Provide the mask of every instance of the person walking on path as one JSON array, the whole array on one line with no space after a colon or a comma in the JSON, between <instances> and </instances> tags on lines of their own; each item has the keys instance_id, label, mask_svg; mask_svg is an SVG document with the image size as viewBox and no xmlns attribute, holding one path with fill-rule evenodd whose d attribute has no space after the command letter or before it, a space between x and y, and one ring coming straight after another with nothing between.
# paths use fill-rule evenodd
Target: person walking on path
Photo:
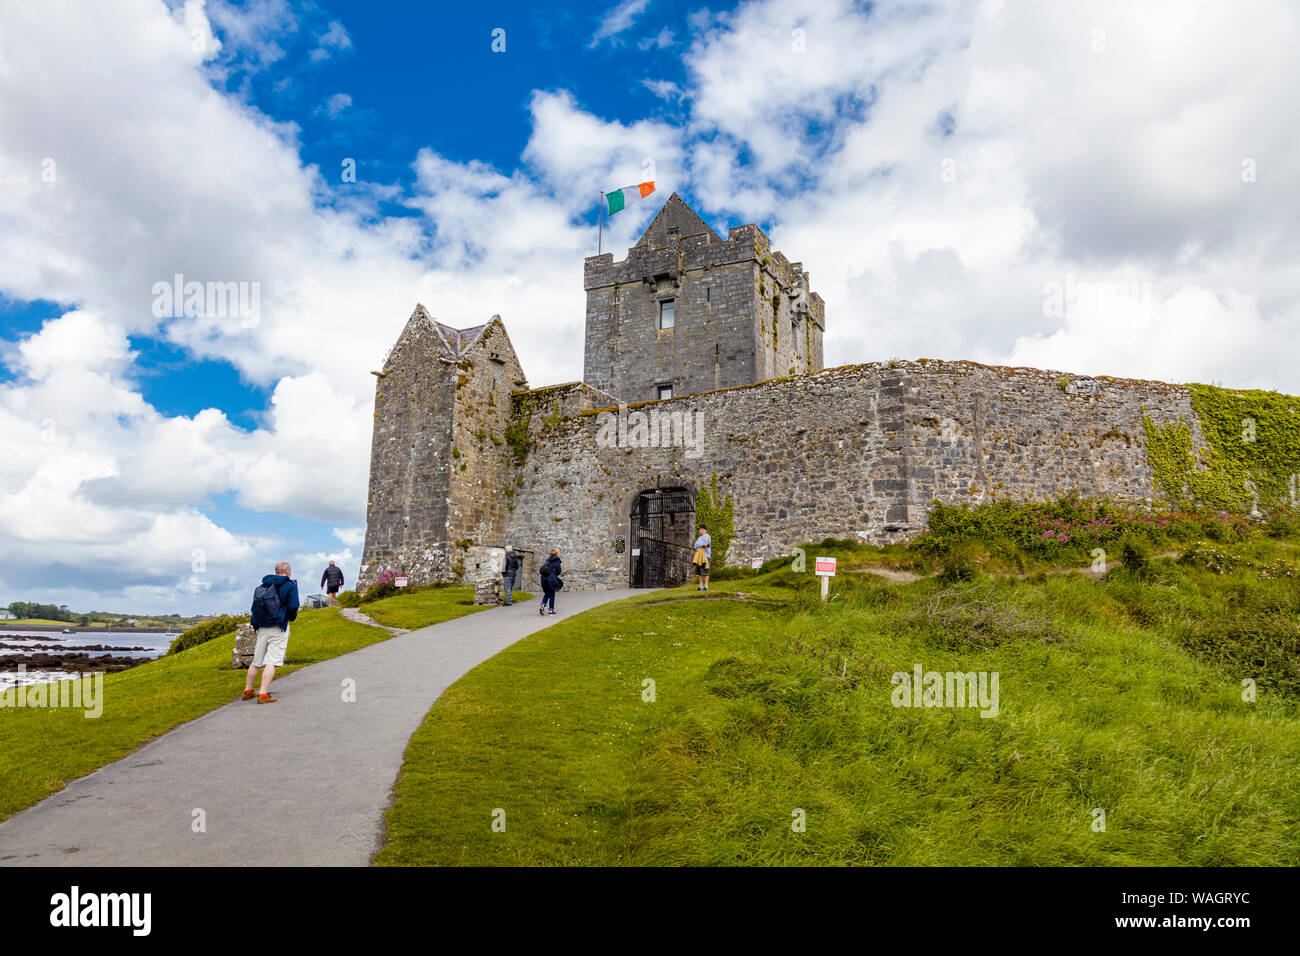
<instances>
[{"instance_id":1,"label":"person walking on path","mask_svg":"<svg viewBox=\"0 0 1300 956\"><path fill-rule=\"evenodd\" d=\"M693 546L696 550L693 560L699 577L699 583L697 590L708 591L711 554L711 538L705 526L700 526L699 535Z\"/></svg>"},{"instance_id":2,"label":"person walking on path","mask_svg":"<svg viewBox=\"0 0 1300 956\"><path fill-rule=\"evenodd\" d=\"M344 583L344 577L341 569L336 566L335 561L331 559L321 578L321 586L326 588L330 606L335 606L337 602L337 595Z\"/></svg>"},{"instance_id":3,"label":"person walking on path","mask_svg":"<svg viewBox=\"0 0 1300 956\"><path fill-rule=\"evenodd\" d=\"M512 546L506 546L503 573L503 582L505 598L505 606L513 606L512 593L514 588L519 567L519 559Z\"/></svg>"},{"instance_id":4,"label":"person walking on path","mask_svg":"<svg viewBox=\"0 0 1300 956\"><path fill-rule=\"evenodd\" d=\"M548 557L541 570L541 583L543 590L542 603L538 613L545 615L549 604L549 614L555 615L555 593L563 587L563 582L560 576L562 568L561 560L558 555L558 549L552 548Z\"/></svg>"},{"instance_id":5,"label":"person walking on path","mask_svg":"<svg viewBox=\"0 0 1300 956\"><path fill-rule=\"evenodd\" d=\"M258 704L277 702L278 698L271 695L269 690L276 668L284 664L289 632L289 623L295 620L300 605L296 581L290 579L291 568L289 563L283 561L276 564L274 574L264 576L261 584L254 593L250 623L256 630L256 643L253 661L247 672L246 684L241 700L248 700L253 698L253 687L259 669L264 669L257 699Z\"/></svg>"}]
</instances>

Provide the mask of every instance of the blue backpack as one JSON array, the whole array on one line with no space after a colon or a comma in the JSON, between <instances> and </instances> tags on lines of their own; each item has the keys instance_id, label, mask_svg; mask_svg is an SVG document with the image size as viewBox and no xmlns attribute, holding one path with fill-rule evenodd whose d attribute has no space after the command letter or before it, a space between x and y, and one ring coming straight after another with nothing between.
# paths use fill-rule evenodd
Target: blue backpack
<instances>
[{"instance_id":1,"label":"blue backpack","mask_svg":"<svg viewBox=\"0 0 1300 956\"><path fill-rule=\"evenodd\" d=\"M257 628L266 627L276 627L280 626L283 607L277 586L273 584L269 585L264 584L257 587L254 593L252 609L253 626Z\"/></svg>"}]
</instances>

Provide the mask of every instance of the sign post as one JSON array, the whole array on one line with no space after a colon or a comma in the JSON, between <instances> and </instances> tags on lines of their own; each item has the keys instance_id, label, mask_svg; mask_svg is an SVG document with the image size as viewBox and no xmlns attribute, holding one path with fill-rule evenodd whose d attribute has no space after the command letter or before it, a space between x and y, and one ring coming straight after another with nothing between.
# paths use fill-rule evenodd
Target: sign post
<instances>
[{"instance_id":1,"label":"sign post","mask_svg":"<svg viewBox=\"0 0 1300 956\"><path fill-rule=\"evenodd\" d=\"M394 578L394 583L396 587L406 587L408 583L408 577L404 576L398 576Z\"/></svg>"},{"instance_id":2,"label":"sign post","mask_svg":"<svg viewBox=\"0 0 1300 956\"><path fill-rule=\"evenodd\" d=\"M757 557L753 557L755 558L751 558L751 569L756 570L760 570L764 559Z\"/></svg>"},{"instance_id":3,"label":"sign post","mask_svg":"<svg viewBox=\"0 0 1300 956\"><path fill-rule=\"evenodd\" d=\"M815 574L821 578L821 600L824 602L828 601L829 585L829 579L836 574L836 558L818 556L815 562Z\"/></svg>"}]
</instances>

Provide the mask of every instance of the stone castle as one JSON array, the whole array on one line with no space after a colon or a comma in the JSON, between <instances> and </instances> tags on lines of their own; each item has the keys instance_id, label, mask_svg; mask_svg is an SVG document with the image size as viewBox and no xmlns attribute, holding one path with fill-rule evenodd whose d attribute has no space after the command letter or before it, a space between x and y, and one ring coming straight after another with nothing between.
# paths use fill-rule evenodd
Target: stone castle
<instances>
[{"instance_id":1,"label":"stone castle","mask_svg":"<svg viewBox=\"0 0 1300 956\"><path fill-rule=\"evenodd\" d=\"M696 493L713 482L734 502L734 536L725 560L730 566L789 553L801 543L831 537L888 543L921 531L931 500L1043 499L1066 493L1140 501L1153 499L1153 476L1146 457L1142 418L1188 421L1197 448L1204 444L1187 388L1153 381L1079 378L1041 370L928 360L823 368L824 304L800 264L771 249L769 238L754 224L731 228L724 240L674 193L621 262L608 253L585 259L586 321L583 382L530 389L501 317L461 331L436 321L418 305L378 373L366 532L359 586L366 587L385 569L403 573L415 584L473 579L511 544L524 558L523 586L535 585L536 569L552 547L560 549L568 588L671 585L688 575Z\"/></svg>"}]
</instances>

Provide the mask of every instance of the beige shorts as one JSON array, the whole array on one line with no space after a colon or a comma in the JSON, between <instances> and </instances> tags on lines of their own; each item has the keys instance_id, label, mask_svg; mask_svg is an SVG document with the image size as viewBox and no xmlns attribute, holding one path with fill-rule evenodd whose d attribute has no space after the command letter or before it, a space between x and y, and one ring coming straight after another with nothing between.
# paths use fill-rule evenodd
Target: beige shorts
<instances>
[{"instance_id":1,"label":"beige shorts","mask_svg":"<svg viewBox=\"0 0 1300 956\"><path fill-rule=\"evenodd\" d=\"M283 631L277 626L260 628L256 632L256 645L252 666L259 668L268 665L279 667L284 664L289 632L287 627Z\"/></svg>"}]
</instances>

